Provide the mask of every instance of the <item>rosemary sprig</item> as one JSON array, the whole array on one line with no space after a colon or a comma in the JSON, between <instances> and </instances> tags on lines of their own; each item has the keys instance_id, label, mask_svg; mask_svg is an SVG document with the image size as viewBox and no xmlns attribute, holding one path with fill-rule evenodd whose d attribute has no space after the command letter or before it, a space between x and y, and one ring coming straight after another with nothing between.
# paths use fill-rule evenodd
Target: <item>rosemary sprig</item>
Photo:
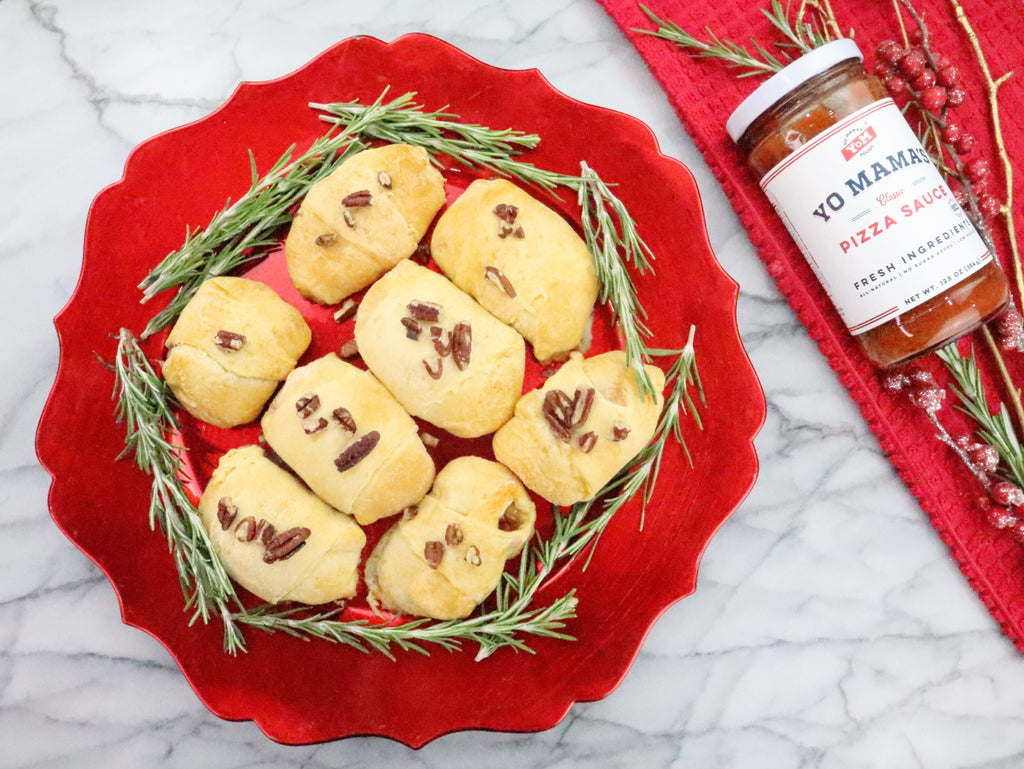
<instances>
[{"instance_id":1,"label":"rosemary sprig","mask_svg":"<svg viewBox=\"0 0 1024 769\"><path fill-rule=\"evenodd\" d=\"M600 303L608 302L624 343L628 363L633 369L641 392L650 397L655 397L655 390L643 364L651 360L644 340L651 335L643 320L646 316L637 296L635 285L625 266L630 263L640 274L651 269L650 262L653 255L637 233L635 223L626 208L594 171L584 161L581 165L581 174L577 191L586 243L594 259L601 289L598 299Z\"/></svg>"},{"instance_id":2,"label":"rosemary sprig","mask_svg":"<svg viewBox=\"0 0 1024 769\"><path fill-rule=\"evenodd\" d=\"M967 357L961 354L956 344L949 344L936 353L952 376L957 385L949 387L960 401L960 409L978 424L977 435L986 443L996 448L1009 476L1017 486L1024 488L1024 451L1018 439L1006 405L1000 401L998 411L992 414L978 363L973 353Z\"/></svg>"},{"instance_id":3,"label":"rosemary sprig","mask_svg":"<svg viewBox=\"0 0 1024 769\"><path fill-rule=\"evenodd\" d=\"M671 20L663 20L641 3L640 8L657 26L656 30L635 29L634 31L660 38L672 42L692 56L722 60L731 66L739 68L738 77L771 75L781 70L794 59L786 49L794 49L800 55L839 37L838 28L828 3L803 1L795 14L778 0L772 0L771 8L761 10L771 24L783 34L785 41L776 44L782 51L778 57L756 40L751 39L751 50L737 43L721 38L708 27L704 29L707 40L701 40ZM809 17L808 10L813 12Z\"/></svg>"},{"instance_id":4,"label":"rosemary sprig","mask_svg":"<svg viewBox=\"0 0 1024 769\"><path fill-rule=\"evenodd\" d=\"M244 649L244 642L232 618L231 604L240 605L233 584L214 552L198 512L181 485L182 449L169 441L167 436L178 432L179 425L170 405L169 387L153 370L133 335L126 329L121 329L114 366L115 379L116 419L126 425L125 449L121 456L132 453L139 468L152 477L149 517L151 528L159 527L165 533L186 601L185 608L193 610L191 622L201 619L205 624L213 613L220 616L225 626L225 648L232 653Z\"/></svg>"},{"instance_id":5,"label":"rosemary sprig","mask_svg":"<svg viewBox=\"0 0 1024 769\"><path fill-rule=\"evenodd\" d=\"M772 54L756 40L751 40L753 52L734 42L722 39L707 26L704 30L708 40L701 40L671 20L663 20L647 7L641 4L640 8L657 26L656 30L635 29L634 31L660 38L674 43L696 58L707 58L723 60L730 65L741 69L737 77L747 77L771 74L779 71L789 62L788 58L783 61Z\"/></svg>"},{"instance_id":6,"label":"rosemary sprig","mask_svg":"<svg viewBox=\"0 0 1024 769\"><path fill-rule=\"evenodd\" d=\"M429 111L414 102L415 93L409 92L384 104L382 95L374 104L366 105L358 101L323 103L310 103L310 107L322 112L321 119L337 127L347 128L354 125L361 136L391 143L404 143L424 148L437 165L443 167L445 158L471 168L484 169L506 178L515 178L548 190L564 185L572 185L577 181L574 177L550 171L515 159L520 155L539 146L540 136L509 129L496 129L480 125L459 122L458 116L443 110Z\"/></svg>"}]
</instances>

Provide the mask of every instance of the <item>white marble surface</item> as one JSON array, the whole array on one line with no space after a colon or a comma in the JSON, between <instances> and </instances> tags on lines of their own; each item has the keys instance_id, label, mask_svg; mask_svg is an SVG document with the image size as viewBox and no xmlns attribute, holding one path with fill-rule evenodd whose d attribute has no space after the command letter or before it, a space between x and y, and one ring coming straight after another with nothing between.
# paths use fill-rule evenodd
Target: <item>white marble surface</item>
<instances>
[{"instance_id":1,"label":"white marble surface","mask_svg":"<svg viewBox=\"0 0 1024 769\"><path fill-rule=\"evenodd\" d=\"M1024 660L996 627L893 472L851 402L770 283L730 208L646 68L600 7L591 0L476 0L362 2L318 0L244 2L91 0L0 0L0 262L3 266L0 405L0 767L535 766L753 767L779 769L802 767L1015 767L1024 762ZM622 685L604 701L576 705L564 721L547 732L522 735L467 733L444 736L417 752L380 737L351 739L318 746L286 747L271 742L251 723L224 723L205 710L163 648L145 634L122 625L114 592L96 567L59 533L46 512L47 475L36 462L33 443L36 424L55 371L58 351L51 321L76 285L87 206L100 188L118 179L130 148L156 132L201 117L222 102L238 82L284 75L345 36L368 34L389 40L409 31L431 32L495 66L539 69L561 90L581 100L632 113L653 127L664 150L686 162L698 177L715 253L743 288L738 310L741 332L768 396L768 420L756 443L763 468L753 493L715 538L705 556L696 594L670 609L655 627Z\"/></svg>"}]
</instances>

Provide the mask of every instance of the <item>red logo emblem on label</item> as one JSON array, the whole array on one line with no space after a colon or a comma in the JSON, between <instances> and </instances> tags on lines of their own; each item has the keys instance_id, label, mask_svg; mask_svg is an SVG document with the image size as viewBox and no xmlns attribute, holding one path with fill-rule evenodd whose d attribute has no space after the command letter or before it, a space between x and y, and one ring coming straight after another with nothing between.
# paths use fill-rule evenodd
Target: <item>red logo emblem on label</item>
<instances>
[{"instance_id":1,"label":"red logo emblem on label","mask_svg":"<svg viewBox=\"0 0 1024 769\"><path fill-rule=\"evenodd\" d=\"M877 137L873 127L869 126L866 129L856 136L842 148L842 154L845 160L849 161L868 145L872 141Z\"/></svg>"}]
</instances>

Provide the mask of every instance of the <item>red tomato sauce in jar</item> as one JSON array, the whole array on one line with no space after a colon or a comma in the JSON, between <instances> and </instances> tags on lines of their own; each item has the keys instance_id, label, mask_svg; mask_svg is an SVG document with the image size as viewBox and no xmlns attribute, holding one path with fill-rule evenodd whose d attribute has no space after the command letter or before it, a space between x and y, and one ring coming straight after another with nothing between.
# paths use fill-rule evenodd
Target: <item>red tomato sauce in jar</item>
<instances>
[{"instance_id":1,"label":"red tomato sauce in jar","mask_svg":"<svg viewBox=\"0 0 1024 769\"><path fill-rule=\"evenodd\" d=\"M872 362L883 369L920 357L972 331L1007 306L1010 288L998 263L955 199L938 170L877 78L865 74L857 47L850 39L830 42L797 59L754 91L729 118L728 129L852 334Z\"/></svg>"}]
</instances>

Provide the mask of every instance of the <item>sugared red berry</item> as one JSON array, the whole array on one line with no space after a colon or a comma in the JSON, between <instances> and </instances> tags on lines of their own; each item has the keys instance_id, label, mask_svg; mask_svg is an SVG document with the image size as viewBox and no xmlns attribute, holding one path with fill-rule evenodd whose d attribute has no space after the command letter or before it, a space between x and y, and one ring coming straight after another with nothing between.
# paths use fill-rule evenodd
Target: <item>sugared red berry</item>
<instances>
[{"instance_id":1,"label":"sugared red berry","mask_svg":"<svg viewBox=\"0 0 1024 769\"><path fill-rule=\"evenodd\" d=\"M1008 309L996 320L996 335L1000 348L1006 351L1019 350L1024 348L1024 322L1019 312L1014 309Z\"/></svg>"},{"instance_id":2,"label":"sugared red berry","mask_svg":"<svg viewBox=\"0 0 1024 769\"><path fill-rule=\"evenodd\" d=\"M980 214L985 218L990 218L999 214L1001 210L1001 205L994 195L987 193L979 197L978 204L978 209Z\"/></svg>"},{"instance_id":3,"label":"sugared red berry","mask_svg":"<svg viewBox=\"0 0 1024 769\"><path fill-rule=\"evenodd\" d=\"M890 64L894 63L900 58L903 53L903 48L894 40L886 40L879 43L876 49L876 56L881 60Z\"/></svg>"},{"instance_id":4,"label":"sugared red berry","mask_svg":"<svg viewBox=\"0 0 1024 769\"><path fill-rule=\"evenodd\" d=\"M959 68L952 64L948 64L944 66L940 66L937 72L937 83L948 88L959 84L961 78Z\"/></svg>"},{"instance_id":5,"label":"sugared red berry","mask_svg":"<svg viewBox=\"0 0 1024 769\"><path fill-rule=\"evenodd\" d=\"M988 474L994 473L998 468L1000 459L997 449L990 445L977 443L968 448L966 452L971 462L982 472Z\"/></svg>"},{"instance_id":6,"label":"sugared red berry","mask_svg":"<svg viewBox=\"0 0 1024 769\"><path fill-rule=\"evenodd\" d=\"M991 168L987 159L983 158L976 158L965 164L965 174L972 184L979 184L985 181L989 176L991 172Z\"/></svg>"},{"instance_id":7,"label":"sugared red berry","mask_svg":"<svg viewBox=\"0 0 1024 769\"><path fill-rule=\"evenodd\" d=\"M994 484L990 489L990 493L994 501L998 504L1007 507L1019 506L1024 504L1024 492L1016 485L1006 481L1001 481Z\"/></svg>"},{"instance_id":8,"label":"sugared red berry","mask_svg":"<svg viewBox=\"0 0 1024 769\"><path fill-rule=\"evenodd\" d=\"M909 80L912 80L924 72L927 66L927 60L925 56L917 51L911 51L899 60L898 67L900 74Z\"/></svg>"},{"instance_id":9,"label":"sugared red berry","mask_svg":"<svg viewBox=\"0 0 1024 769\"><path fill-rule=\"evenodd\" d=\"M892 68L886 63L880 60L874 66L872 71L875 76L883 80L892 74Z\"/></svg>"},{"instance_id":10,"label":"sugared red berry","mask_svg":"<svg viewBox=\"0 0 1024 769\"><path fill-rule=\"evenodd\" d=\"M948 122L942 130L941 134L943 141L950 145L954 144L964 135L961 127L958 123L952 122Z\"/></svg>"},{"instance_id":11,"label":"sugared red berry","mask_svg":"<svg viewBox=\"0 0 1024 769\"><path fill-rule=\"evenodd\" d=\"M954 143L954 147L957 153L961 155L969 154L973 150L975 142L974 137L968 133L963 133L961 137Z\"/></svg>"},{"instance_id":12,"label":"sugared red berry","mask_svg":"<svg viewBox=\"0 0 1024 769\"><path fill-rule=\"evenodd\" d=\"M960 86L953 86L948 89L947 96L947 101L950 106L957 106L963 104L966 99L966 90Z\"/></svg>"},{"instance_id":13,"label":"sugared red berry","mask_svg":"<svg viewBox=\"0 0 1024 769\"><path fill-rule=\"evenodd\" d=\"M888 92L893 96L899 96L907 92L908 88L907 82L901 77L894 75L892 75L885 80L885 86Z\"/></svg>"},{"instance_id":14,"label":"sugared red berry","mask_svg":"<svg viewBox=\"0 0 1024 769\"><path fill-rule=\"evenodd\" d=\"M920 27L916 27L908 33L908 38L911 43L915 45L920 45L924 40L924 32Z\"/></svg>"},{"instance_id":15,"label":"sugared red berry","mask_svg":"<svg viewBox=\"0 0 1024 769\"><path fill-rule=\"evenodd\" d=\"M936 112L940 111L947 101L947 93L946 89L939 86L932 86L921 91L919 99L922 105L927 111Z\"/></svg>"},{"instance_id":16,"label":"sugared red berry","mask_svg":"<svg viewBox=\"0 0 1024 769\"><path fill-rule=\"evenodd\" d=\"M1018 525L1018 519L1010 510L1005 507L996 505L997 506L991 506L986 509L986 517L989 523L994 526L1001 529L1012 527Z\"/></svg>"},{"instance_id":17,"label":"sugared red berry","mask_svg":"<svg viewBox=\"0 0 1024 769\"><path fill-rule=\"evenodd\" d=\"M914 89L915 91L920 92L935 85L935 73L928 69L921 71L921 74L914 78L910 83L910 87Z\"/></svg>"}]
</instances>

